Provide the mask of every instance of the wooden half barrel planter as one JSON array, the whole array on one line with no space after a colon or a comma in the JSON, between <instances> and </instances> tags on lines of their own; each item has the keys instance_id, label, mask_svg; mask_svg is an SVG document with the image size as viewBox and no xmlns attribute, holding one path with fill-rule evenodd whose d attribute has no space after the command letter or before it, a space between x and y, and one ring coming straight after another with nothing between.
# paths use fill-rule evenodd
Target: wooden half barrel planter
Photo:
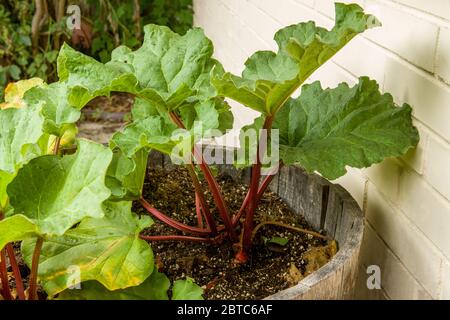
<instances>
[{"instance_id":1,"label":"wooden half barrel planter","mask_svg":"<svg viewBox=\"0 0 450 320\"><path fill-rule=\"evenodd\" d=\"M303 279L297 285L267 297L266 299L298 300L303 299L349 299L353 298L358 266L358 260L364 229L364 220L362 211L356 202L346 190L339 185L332 183L316 174L308 174L301 168L297 166L288 166L280 169L270 185L270 189L279 195L294 212L304 215L309 224L316 230L325 230L327 235L337 240L339 250L331 260L319 269ZM224 173L228 173L237 182L249 183L251 169L238 170L231 165L218 165L219 170ZM149 166L169 169L174 167L169 157L156 152L151 152L149 160Z\"/></svg>"}]
</instances>

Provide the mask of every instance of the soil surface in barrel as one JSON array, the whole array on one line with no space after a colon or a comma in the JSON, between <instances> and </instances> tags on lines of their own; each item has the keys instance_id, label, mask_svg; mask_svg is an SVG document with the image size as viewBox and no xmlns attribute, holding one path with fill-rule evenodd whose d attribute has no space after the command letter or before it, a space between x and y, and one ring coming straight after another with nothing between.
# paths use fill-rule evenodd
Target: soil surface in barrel
<instances>
[{"instance_id":1,"label":"soil surface in barrel","mask_svg":"<svg viewBox=\"0 0 450 320\"><path fill-rule=\"evenodd\" d=\"M292 286L330 260L336 252L336 243L307 234L272 225L264 225L257 233L253 240L252 258L247 265L237 265L234 260L236 246L226 240L219 244L166 241L151 241L158 269L163 272L173 281L189 277L205 289L204 298L209 299L261 299ZM154 207L177 220L196 227L198 222L195 212L195 194L187 170L181 167L170 170L158 168L149 168L144 187L144 196ZM256 225L270 221L277 221L292 226L312 230L301 214L296 214L274 192L266 191L256 213ZM231 214L237 213L247 192L247 186L236 182L227 174L221 174L217 177ZM146 235L167 235L182 234L154 218L155 224L143 232ZM218 213L214 206L213 200L205 182L202 182L206 198L213 214L218 218ZM145 209L138 203L134 203L134 211L140 214L146 214Z\"/></svg>"}]
</instances>

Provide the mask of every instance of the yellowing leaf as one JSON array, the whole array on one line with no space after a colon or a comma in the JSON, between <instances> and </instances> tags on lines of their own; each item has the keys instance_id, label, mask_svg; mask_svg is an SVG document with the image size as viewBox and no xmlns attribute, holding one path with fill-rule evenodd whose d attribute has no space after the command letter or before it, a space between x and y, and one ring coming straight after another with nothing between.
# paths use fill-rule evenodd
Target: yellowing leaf
<instances>
[{"instance_id":1,"label":"yellowing leaf","mask_svg":"<svg viewBox=\"0 0 450 320\"><path fill-rule=\"evenodd\" d=\"M153 259L153 252L147 243L139 238L140 232L152 224L151 218L146 216L140 218L135 214L131 212L131 202L108 202L104 203L105 218L86 218L75 228L69 230L63 236L47 238L43 245L39 270L39 278L47 293L52 296L80 282L95 280L99 282L109 290L117 290L139 285L147 279L153 271L154 264ZM29 266L31 262L34 248L34 241L24 241L22 248L24 258Z\"/></svg>"},{"instance_id":2,"label":"yellowing leaf","mask_svg":"<svg viewBox=\"0 0 450 320\"><path fill-rule=\"evenodd\" d=\"M25 93L30 89L34 87L43 85L44 81L39 78L33 78L25 80L21 80L17 82L9 83L5 90L5 103L0 104L0 109L17 108L21 108L25 106L25 102L23 101L23 97Z\"/></svg>"},{"instance_id":3,"label":"yellowing leaf","mask_svg":"<svg viewBox=\"0 0 450 320\"><path fill-rule=\"evenodd\" d=\"M34 222L22 215L15 215L0 221L0 250L10 242L19 241L37 236L38 234L38 229Z\"/></svg>"}]
</instances>

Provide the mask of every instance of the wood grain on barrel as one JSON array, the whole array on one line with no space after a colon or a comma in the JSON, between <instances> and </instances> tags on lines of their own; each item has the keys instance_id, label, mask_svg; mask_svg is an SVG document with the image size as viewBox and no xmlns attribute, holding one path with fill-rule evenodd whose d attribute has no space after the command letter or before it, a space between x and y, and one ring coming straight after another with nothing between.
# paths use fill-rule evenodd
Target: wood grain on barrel
<instances>
[{"instance_id":1,"label":"wood grain on barrel","mask_svg":"<svg viewBox=\"0 0 450 320\"><path fill-rule=\"evenodd\" d=\"M328 235L336 239L339 246L339 250L332 260L317 271L303 279L298 285L270 296L265 299L349 299L353 297L358 264L358 260L364 226L364 221L362 211L348 192L339 185L335 185L315 174L308 174L298 167L293 166L280 170L278 193L293 210L304 215L308 222L316 228L324 229Z\"/></svg>"}]
</instances>

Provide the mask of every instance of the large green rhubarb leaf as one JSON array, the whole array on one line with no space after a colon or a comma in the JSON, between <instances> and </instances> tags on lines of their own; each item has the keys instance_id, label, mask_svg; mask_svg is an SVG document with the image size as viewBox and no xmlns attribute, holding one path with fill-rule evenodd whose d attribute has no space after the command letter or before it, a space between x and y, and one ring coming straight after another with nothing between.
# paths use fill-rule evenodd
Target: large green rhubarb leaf
<instances>
[{"instance_id":1,"label":"large green rhubarb leaf","mask_svg":"<svg viewBox=\"0 0 450 320\"><path fill-rule=\"evenodd\" d=\"M81 289L75 290L66 290L59 295L57 299L60 300L168 300L168 296L167 292L170 286L170 281L164 274L159 272L155 269L150 276L141 285L113 291L110 291L96 281L89 281L81 285Z\"/></svg>"},{"instance_id":2,"label":"large green rhubarb leaf","mask_svg":"<svg viewBox=\"0 0 450 320\"><path fill-rule=\"evenodd\" d=\"M411 120L411 107L406 104L401 107L396 107L390 94L381 94L375 81L362 77L357 85L351 88L346 84L341 84L333 89L322 89L320 83L316 82L310 85L303 85L300 97L296 99L290 99L284 108L277 113L273 125L273 129L279 129L280 151L280 159L287 164L297 163L310 172L317 171L329 179L334 179L346 173L346 166L360 168L367 167L382 160L387 157L393 157L402 155L410 148L416 145L419 139L418 133Z\"/></svg>"},{"instance_id":3,"label":"large green rhubarb leaf","mask_svg":"<svg viewBox=\"0 0 450 320\"><path fill-rule=\"evenodd\" d=\"M163 26L149 25L144 27L145 37L142 47L135 51L122 46L113 51L111 64L116 65L124 64L123 70L132 70L139 82L141 89L149 88L156 91L166 101L168 109L175 110L184 100L196 98L203 100L215 95L215 90L210 84L210 71L218 62L212 58L213 46L210 40L206 37L201 29L197 28L192 29L182 36Z\"/></svg>"},{"instance_id":4,"label":"large green rhubarb leaf","mask_svg":"<svg viewBox=\"0 0 450 320\"><path fill-rule=\"evenodd\" d=\"M102 202L110 196L110 191L105 185L106 172L112 157L112 152L108 149L99 144L85 140L80 139L77 154L61 157L50 155L33 159L20 170L14 180L9 184L7 191L15 214L23 214L31 220L38 226L40 235L61 235L85 217L103 217Z\"/></svg>"},{"instance_id":5,"label":"large green rhubarb leaf","mask_svg":"<svg viewBox=\"0 0 450 320\"><path fill-rule=\"evenodd\" d=\"M131 211L131 202L106 202L104 205L105 217L100 219L86 218L77 227L66 232L64 236L47 238L42 248L39 269L39 278L46 292L52 296L78 283L91 280L95 280L99 282L109 290L117 290L139 285L149 277L153 270L154 266L152 250L147 243L139 238L139 233L152 224L151 217L140 218ZM34 248L34 241L28 240L23 243L22 249L26 263L30 265Z\"/></svg>"},{"instance_id":6,"label":"large green rhubarb leaf","mask_svg":"<svg viewBox=\"0 0 450 320\"><path fill-rule=\"evenodd\" d=\"M40 141L44 134L43 129L44 123L44 119L42 115L40 106L36 106L30 107L26 106L20 109L11 108L0 110L0 204L0 210L5 208L8 198L6 192L6 188L15 176L19 168L31 159L41 155L43 152Z\"/></svg>"},{"instance_id":7,"label":"large green rhubarb leaf","mask_svg":"<svg viewBox=\"0 0 450 320\"><path fill-rule=\"evenodd\" d=\"M336 24L330 31L316 26L314 22L308 22L290 26L278 31L275 36L279 49L277 53L266 51L257 52L247 60L245 69L240 77L227 73L218 65L214 70L214 77L212 81L220 95L228 97L267 115L274 115L277 111L310 75L328 60L354 37L368 28L379 25L378 21L373 16L364 14L362 8L355 4L348 5L336 2Z\"/></svg>"}]
</instances>

